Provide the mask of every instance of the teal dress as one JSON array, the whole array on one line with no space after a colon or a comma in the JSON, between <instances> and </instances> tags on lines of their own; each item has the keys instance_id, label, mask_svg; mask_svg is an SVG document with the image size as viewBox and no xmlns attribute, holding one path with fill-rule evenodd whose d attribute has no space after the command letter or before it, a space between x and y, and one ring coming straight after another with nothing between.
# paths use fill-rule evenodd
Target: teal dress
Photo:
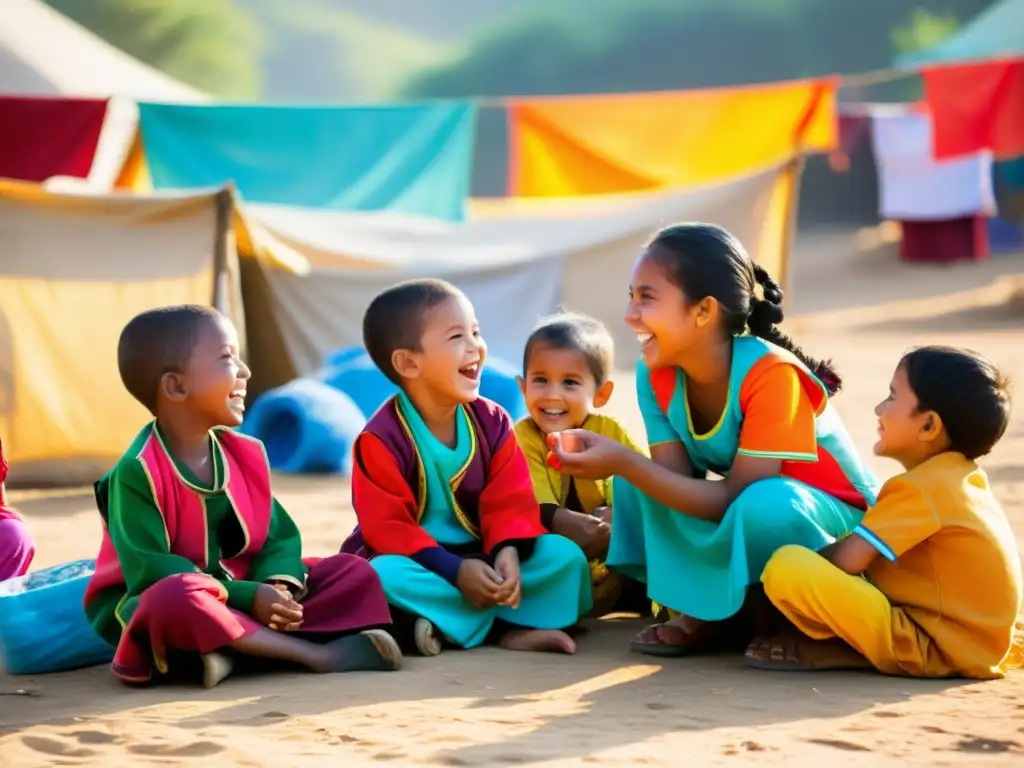
<instances>
[{"instance_id":1,"label":"teal dress","mask_svg":"<svg viewBox=\"0 0 1024 768\"><path fill-rule=\"evenodd\" d=\"M496 619L522 627L541 629L561 629L572 625L593 606L588 562L578 546L563 537L549 534L537 537L532 555L521 564L521 601L518 608L499 606L481 609L471 604L452 583L407 557L398 555L377 555L370 561L380 577L389 603L409 613L429 619L451 643L466 648L478 646L485 640ZM426 484L426 504L420 524L441 546L462 550L477 539L461 525L455 513L449 481L469 462L472 445L470 431L473 427L463 409L459 410L456 447L449 448L431 433L408 398L402 392L398 400L423 462Z\"/></svg>"},{"instance_id":2,"label":"teal dress","mask_svg":"<svg viewBox=\"0 0 1024 768\"><path fill-rule=\"evenodd\" d=\"M779 442L779 450L741 451L739 443L744 416L740 394L744 380L765 354L782 356L819 388L821 383L788 353L754 336L735 337L729 396L719 423L705 435L694 434L687 403L685 374L676 368L675 387L666 411L655 395L649 369L641 362L637 369L637 393L650 444L681 442L698 476L713 472L726 477L738 453L783 459L782 475L755 482L741 492L718 523L698 519L667 507L618 477L613 485L613 524L607 566L647 584L649 598L659 604L695 618L711 621L729 618L741 608L749 585L758 583L768 559L779 547L794 543L817 551L853 530L877 494L879 483L862 463L837 413L821 394L823 405L816 416L813 435L806 435L807 453L794 454L792 435Z\"/></svg>"}]
</instances>

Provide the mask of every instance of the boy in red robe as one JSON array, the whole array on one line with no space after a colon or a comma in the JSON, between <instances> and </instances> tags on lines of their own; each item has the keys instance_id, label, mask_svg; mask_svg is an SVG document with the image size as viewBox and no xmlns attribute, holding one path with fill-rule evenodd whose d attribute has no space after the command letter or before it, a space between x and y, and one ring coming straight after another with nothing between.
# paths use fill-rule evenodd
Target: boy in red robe
<instances>
[{"instance_id":1,"label":"boy in red robe","mask_svg":"<svg viewBox=\"0 0 1024 768\"><path fill-rule=\"evenodd\" d=\"M393 638L379 627L390 624L389 610L377 575L363 560L343 553L311 563L301 558L301 537L295 524L271 493L269 468L262 443L233 431L243 421L245 390L250 371L240 359L237 334L231 321L213 309L188 305L154 310L137 315L123 330L118 347L118 366L124 386L156 417L139 434L117 465L96 484L96 497L104 525L102 547L85 598L86 615L98 634L117 647L112 669L123 681L139 683L176 671L171 657L200 654L207 688L230 674L236 654L294 663L315 672L398 669L403 658Z\"/></svg>"},{"instance_id":2,"label":"boy in red robe","mask_svg":"<svg viewBox=\"0 0 1024 768\"><path fill-rule=\"evenodd\" d=\"M593 607L587 559L577 545L544 529L526 461L516 442L508 412L479 395L480 374L488 354L471 303L456 287L439 280L411 280L392 287L375 298L364 315L363 340L371 359L401 391L373 415L354 445L353 502L359 525L342 549L366 555L381 578L389 603L403 615L413 616L416 648L425 655L439 654L443 641L468 649L491 639L505 649L573 653L577 647L565 630Z\"/></svg>"}]
</instances>

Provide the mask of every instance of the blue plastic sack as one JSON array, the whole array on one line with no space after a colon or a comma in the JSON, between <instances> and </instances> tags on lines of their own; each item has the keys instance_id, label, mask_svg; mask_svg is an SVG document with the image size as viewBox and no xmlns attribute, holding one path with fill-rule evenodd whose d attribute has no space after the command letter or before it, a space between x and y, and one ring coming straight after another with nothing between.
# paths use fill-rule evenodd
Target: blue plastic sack
<instances>
[{"instance_id":1,"label":"blue plastic sack","mask_svg":"<svg viewBox=\"0 0 1024 768\"><path fill-rule=\"evenodd\" d=\"M365 424L367 418L350 397L320 381L309 379L298 379L283 386L266 392L254 403L242 426L243 433L261 440L265 445L271 468L284 473L350 473L353 441Z\"/></svg>"},{"instance_id":2,"label":"blue plastic sack","mask_svg":"<svg viewBox=\"0 0 1024 768\"><path fill-rule=\"evenodd\" d=\"M86 587L95 567L95 560L80 560L46 569L0 583L0 666L7 674L20 675L50 673L111 662L115 649L96 634L87 622L83 607Z\"/></svg>"}]
</instances>

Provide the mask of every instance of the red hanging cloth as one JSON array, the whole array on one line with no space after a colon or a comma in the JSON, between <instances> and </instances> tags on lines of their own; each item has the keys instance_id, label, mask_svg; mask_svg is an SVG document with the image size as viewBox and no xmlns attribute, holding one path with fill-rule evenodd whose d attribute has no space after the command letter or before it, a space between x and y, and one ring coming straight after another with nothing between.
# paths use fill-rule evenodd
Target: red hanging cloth
<instances>
[{"instance_id":1,"label":"red hanging cloth","mask_svg":"<svg viewBox=\"0 0 1024 768\"><path fill-rule=\"evenodd\" d=\"M0 96L0 177L36 182L41 182L53 176L87 177L91 169L107 110L107 100L4 96Z\"/></svg>"},{"instance_id":2,"label":"red hanging cloth","mask_svg":"<svg viewBox=\"0 0 1024 768\"><path fill-rule=\"evenodd\" d=\"M1024 155L1024 59L925 69L922 73L926 98L933 116L934 157L940 160L991 150L997 159L1009 159Z\"/></svg>"}]
</instances>

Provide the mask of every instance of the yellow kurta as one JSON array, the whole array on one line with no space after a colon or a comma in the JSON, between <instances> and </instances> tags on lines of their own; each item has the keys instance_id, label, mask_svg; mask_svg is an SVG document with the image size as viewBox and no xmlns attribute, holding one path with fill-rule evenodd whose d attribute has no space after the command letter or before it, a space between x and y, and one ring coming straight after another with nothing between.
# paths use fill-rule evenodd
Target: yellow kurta
<instances>
[{"instance_id":1,"label":"yellow kurta","mask_svg":"<svg viewBox=\"0 0 1024 768\"><path fill-rule=\"evenodd\" d=\"M819 555L799 547L783 547L769 560L762 578L768 598L803 632L814 639L842 638L867 658L877 669L888 674L927 677L999 678L1021 661L1018 613L1024 588L1019 551L1008 521L990 489L985 473L962 455L948 451L887 482L855 533L870 543L881 553L863 578L847 574Z\"/></svg>"},{"instance_id":2,"label":"yellow kurta","mask_svg":"<svg viewBox=\"0 0 1024 768\"><path fill-rule=\"evenodd\" d=\"M518 422L515 427L516 439L527 460L535 493L540 504L552 504L565 508L571 490L574 486L582 509L577 511L592 514L601 506L611 506L612 492L612 478L596 480L584 480L568 476L547 465L548 448L545 433L528 417ZM621 591L622 586L619 576L609 571L604 561L594 559L590 563L595 605L602 606L615 603ZM591 414L580 427L613 440L645 455L647 451L635 444L624 427L614 418L598 414Z\"/></svg>"}]
</instances>

